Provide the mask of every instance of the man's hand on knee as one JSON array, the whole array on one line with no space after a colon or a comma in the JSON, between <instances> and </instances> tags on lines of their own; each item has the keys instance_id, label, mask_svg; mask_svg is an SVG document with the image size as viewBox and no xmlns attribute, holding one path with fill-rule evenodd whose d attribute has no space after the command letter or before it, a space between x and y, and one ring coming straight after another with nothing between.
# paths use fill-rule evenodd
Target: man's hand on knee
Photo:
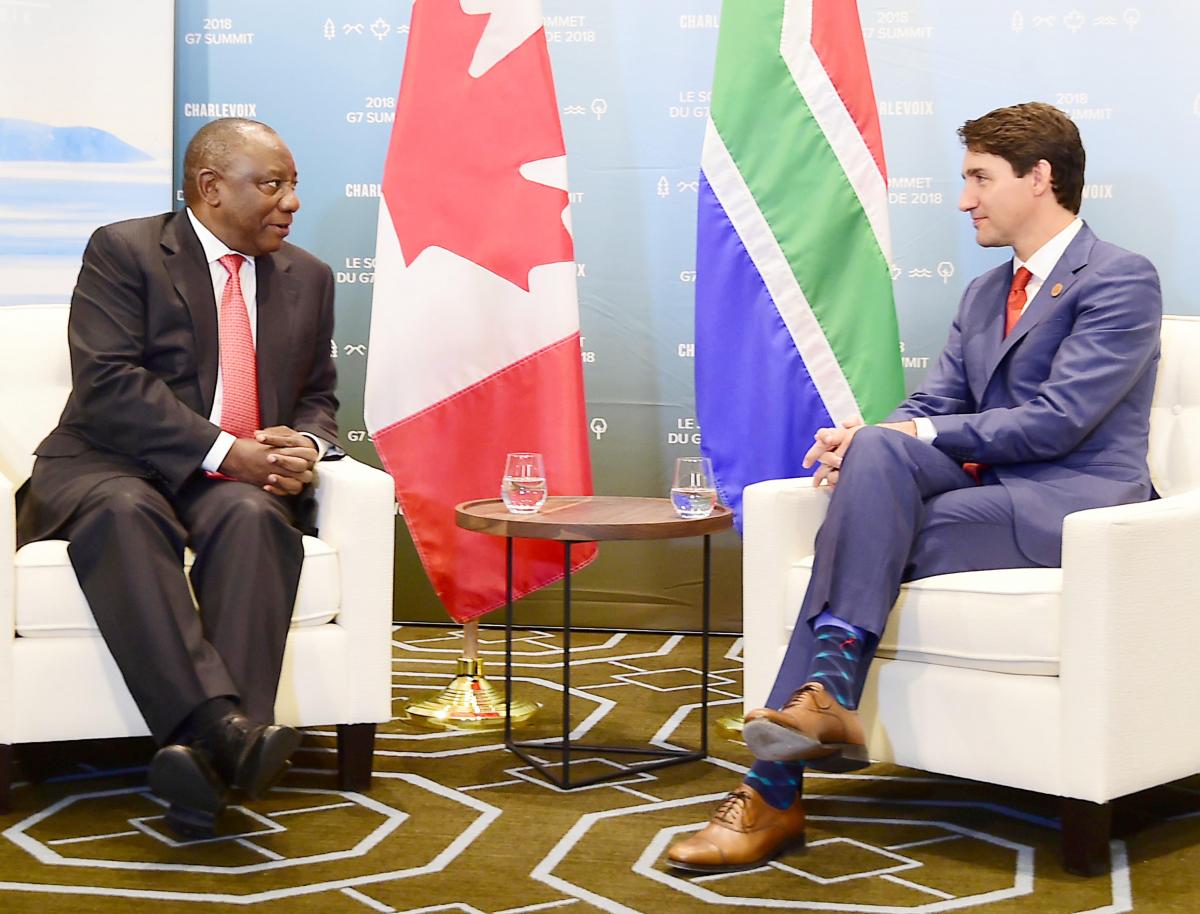
<instances>
[{"instance_id":1,"label":"man's hand on knee","mask_svg":"<svg viewBox=\"0 0 1200 914\"><path fill-rule=\"evenodd\" d=\"M802 464L806 469L819 462L820 465L812 478L814 487L826 482L832 487L836 485L841 464L854 436L860 428L864 427L860 416L842 423L840 427L819 429L814 436L814 443L805 456Z\"/></svg>"},{"instance_id":2,"label":"man's hand on knee","mask_svg":"<svg viewBox=\"0 0 1200 914\"><path fill-rule=\"evenodd\" d=\"M820 466L812 478L814 487L826 482L831 487L836 486L843 460L856 433L865 426L860 417L844 422L840 428L823 428L816 431L814 444L805 455L803 466L807 468L818 462ZM900 432L916 438L917 432L915 423L910 419L894 423L877 423L878 427Z\"/></svg>"}]
</instances>

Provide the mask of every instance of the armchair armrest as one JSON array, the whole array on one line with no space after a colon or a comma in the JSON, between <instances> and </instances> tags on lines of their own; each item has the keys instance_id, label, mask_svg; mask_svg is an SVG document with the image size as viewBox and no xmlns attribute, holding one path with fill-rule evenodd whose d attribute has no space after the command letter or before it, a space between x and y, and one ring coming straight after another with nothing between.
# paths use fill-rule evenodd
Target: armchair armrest
<instances>
[{"instance_id":1,"label":"armchair armrest","mask_svg":"<svg viewBox=\"0 0 1200 914\"><path fill-rule=\"evenodd\" d=\"M1200 676L1196 676L1195 654L1200 637L1200 491L1154 501L1078 512L1067 517L1064 528L1060 679L1063 716L1064 766L1099 802L1200 771Z\"/></svg>"},{"instance_id":2,"label":"armchair armrest","mask_svg":"<svg viewBox=\"0 0 1200 914\"><path fill-rule=\"evenodd\" d=\"M10 743L13 730L13 664L12 655L15 636L15 562L16 538L15 487L7 477L0 473L0 744Z\"/></svg>"},{"instance_id":3,"label":"armchair armrest","mask_svg":"<svg viewBox=\"0 0 1200 914\"><path fill-rule=\"evenodd\" d=\"M799 608L788 604L786 590L789 571L795 563L813 552L816 534L826 514L831 490L826 485L814 489L810 478L792 478L759 482L745 488L743 496L743 616L745 672L745 705L747 709L760 707L767 697L787 640L786 632Z\"/></svg>"},{"instance_id":4,"label":"armchair armrest","mask_svg":"<svg viewBox=\"0 0 1200 914\"><path fill-rule=\"evenodd\" d=\"M347 456L337 460L320 461L317 465L319 481L315 494L318 505L317 524L321 538L336 546L371 538L379 534L383 527L394 530L395 504L394 485L390 475ZM369 527L373 522L380 528L368 532L364 525Z\"/></svg>"},{"instance_id":5,"label":"armchair armrest","mask_svg":"<svg viewBox=\"0 0 1200 914\"><path fill-rule=\"evenodd\" d=\"M395 516L394 486L390 475L349 458L319 463L320 482L316 494L318 504L317 524L320 537L338 550L342 579L342 605L338 623L350 628L365 625L377 631L381 614L390 630L391 622Z\"/></svg>"},{"instance_id":6,"label":"armchair armrest","mask_svg":"<svg viewBox=\"0 0 1200 914\"><path fill-rule=\"evenodd\" d=\"M389 475L350 458L318 463L319 483L316 493L318 504L317 526L320 538L338 550L341 578L341 606L336 623L346 630L351 646L353 675L357 683L373 683L369 690L351 689L350 694L370 694L370 706L356 709L361 722L386 720L390 718L392 599L394 564L395 501L393 481Z\"/></svg>"}]
</instances>

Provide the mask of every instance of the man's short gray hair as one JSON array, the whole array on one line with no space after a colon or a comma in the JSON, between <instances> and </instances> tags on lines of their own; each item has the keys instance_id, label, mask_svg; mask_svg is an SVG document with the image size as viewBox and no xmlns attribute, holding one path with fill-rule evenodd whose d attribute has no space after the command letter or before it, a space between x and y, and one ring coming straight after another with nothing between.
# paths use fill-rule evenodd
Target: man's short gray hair
<instances>
[{"instance_id":1,"label":"man's short gray hair","mask_svg":"<svg viewBox=\"0 0 1200 914\"><path fill-rule=\"evenodd\" d=\"M209 168L219 171L226 167L233 152L241 146L252 133L264 131L274 135L275 131L268 125L258 121L242 118L221 118L212 121L201 127L193 137L186 148L183 167L183 188L185 201L191 205L197 193L196 176L201 169Z\"/></svg>"}]
</instances>

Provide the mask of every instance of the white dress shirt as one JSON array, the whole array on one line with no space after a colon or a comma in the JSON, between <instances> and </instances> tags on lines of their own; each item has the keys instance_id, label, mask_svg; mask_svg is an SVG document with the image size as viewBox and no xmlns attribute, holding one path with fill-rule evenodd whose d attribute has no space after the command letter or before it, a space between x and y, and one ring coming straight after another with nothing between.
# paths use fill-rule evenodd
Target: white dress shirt
<instances>
[{"instance_id":1,"label":"white dress shirt","mask_svg":"<svg viewBox=\"0 0 1200 914\"><path fill-rule=\"evenodd\" d=\"M1072 222L1043 245L1024 263L1014 255L1013 266L1013 275L1023 266L1033 274L1025 289L1027 298L1022 313L1035 298L1042 286L1082 227L1084 222L1077 216Z\"/></svg>"},{"instance_id":2,"label":"white dress shirt","mask_svg":"<svg viewBox=\"0 0 1200 914\"><path fill-rule=\"evenodd\" d=\"M247 310L253 342L257 345L257 305L256 298L257 284L255 258L231 249L200 222L191 209L187 208L186 213L203 249L213 286L215 302L220 303L229 274L219 259L228 254L237 254L244 258L239 269L239 279ZM234 436L222 429L200 466L206 472L216 472L236 440ZM222 374L219 360L212 408L208 420L219 427L223 398ZM313 441L317 449L319 459L324 453L327 444L313 434L301 432Z\"/></svg>"},{"instance_id":3,"label":"white dress shirt","mask_svg":"<svg viewBox=\"0 0 1200 914\"><path fill-rule=\"evenodd\" d=\"M1014 276L1021 267L1027 268L1032 275L1025 288L1026 302L1022 310L1022 314L1036 297L1042 286L1082 227L1084 222L1077 216L1072 222L1049 240L1031 256L1028 261L1022 261L1014 255L1012 267ZM917 436L922 441L932 443L936 437L936 431L932 422L928 417L918 417L913 420Z\"/></svg>"}]
</instances>

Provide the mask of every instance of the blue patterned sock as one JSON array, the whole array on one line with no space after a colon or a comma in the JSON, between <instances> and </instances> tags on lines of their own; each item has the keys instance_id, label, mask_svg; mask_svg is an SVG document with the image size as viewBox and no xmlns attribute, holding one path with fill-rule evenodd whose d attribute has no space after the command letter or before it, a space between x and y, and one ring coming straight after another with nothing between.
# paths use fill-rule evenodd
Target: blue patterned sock
<instances>
[{"instance_id":1,"label":"blue patterned sock","mask_svg":"<svg viewBox=\"0 0 1200 914\"><path fill-rule=\"evenodd\" d=\"M770 806L781 810L789 808L800 795L804 768L804 762L776 762L756 760L743 782L755 789Z\"/></svg>"},{"instance_id":2,"label":"blue patterned sock","mask_svg":"<svg viewBox=\"0 0 1200 914\"><path fill-rule=\"evenodd\" d=\"M806 681L818 681L846 709L855 709L858 702L858 669L862 659L864 644L864 633L856 627L832 616L827 610L814 620L814 633L817 645Z\"/></svg>"}]
</instances>

